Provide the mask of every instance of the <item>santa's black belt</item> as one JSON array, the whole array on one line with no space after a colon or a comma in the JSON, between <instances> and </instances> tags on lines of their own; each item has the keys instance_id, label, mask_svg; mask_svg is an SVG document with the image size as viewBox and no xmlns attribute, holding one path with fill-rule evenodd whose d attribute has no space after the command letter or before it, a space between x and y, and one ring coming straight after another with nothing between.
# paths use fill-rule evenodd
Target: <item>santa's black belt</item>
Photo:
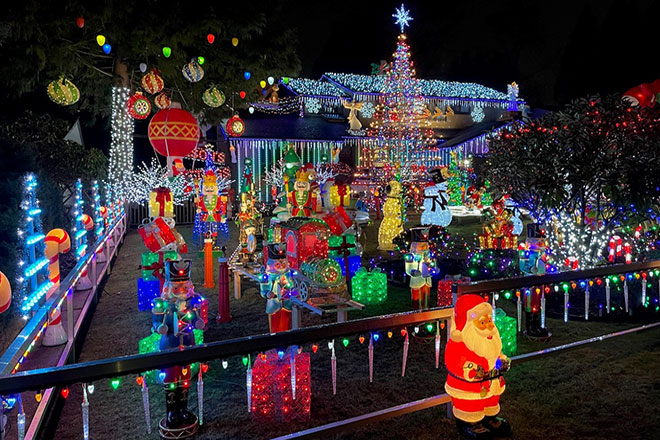
<instances>
[{"instance_id":1,"label":"santa's black belt","mask_svg":"<svg viewBox=\"0 0 660 440\"><path fill-rule=\"evenodd\" d=\"M491 381L498 378L503 376L503 373L496 369L490 370L492 371L497 371L496 373L486 378L479 380L468 380L462 377L460 377L454 374L450 371L447 371L448 375L452 376L454 378L462 381L468 383L481 383Z\"/></svg>"}]
</instances>

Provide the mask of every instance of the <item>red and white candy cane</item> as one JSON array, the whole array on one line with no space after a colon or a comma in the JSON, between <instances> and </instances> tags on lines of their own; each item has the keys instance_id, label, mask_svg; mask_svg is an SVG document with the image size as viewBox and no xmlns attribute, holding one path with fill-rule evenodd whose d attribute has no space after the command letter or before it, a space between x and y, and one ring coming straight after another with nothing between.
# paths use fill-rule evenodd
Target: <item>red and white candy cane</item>
<instances>
[{"instance_id":1,"label":"red and white candy cane","mask_svg":"<svg viewBox=\"0 0 660 440\"><path fill-rule=\"evenodd\" d=\"M108 227L108 210L106 206L101 206L99 212L101 218L103 223L104 229L107 233ZM107 258L105 252L105 244L97 250L97 263L103 263L107 261Z\"/></svg>"},{"instance_id":2,"label":"red and white candy cane","mask_svg":"<svg viewBox=\"0 0 660 440\"><path fill-rule=\"evenodd\" d=\"M615 235L610 238L609 243L609 253L608 258L609 262L614 262L616 257L621 257L623 249L622 241L621 237Z\"/></svg>"},{"instance_id":3,"label":"red and white candy cane","mask_svg":"<svg viewBox=\"0 0 660 440\"><path fill-rule=\"evenodd\" d=\"M565 265L569 268L573 270L577 270L579 266L579 261L577 257L572 256L565 259Z\"/></svg>"},{"instance_id":4,"label":"red and white candy cane","mask_svg":"<svg viewBox=\"0 0 660 440\"><path fill-rule=\"evenodd\" d=\"M625 263L627 264L632 262L632 247L630 243L627 242L623 244L623 251L625 258Z\"/></svg>"},{"instance_id":5,"label":"red and white candy cane","mask_svg":"<svg viewBox=\"0 0 660 440\"><path fill-rule=\"evenodd\" d=\"M57 228L50 231L44 239L45 247L44 255L49 261L49 279L57 286L60 282L59 255L69 252L71 245L70 236L65 230ZM61 313L61 309L57 308L50 313L48 325L44 335L43 344L47 346L54 346L63 344L67 342L67 336L62 326ZM47 295L47 299L52 293L58 291L55 287Z\"/></svg>"},{"instance_id":6,"label":"red and white candy cane","mask_svg":"<svg viewBox=\"0 0 660 440\"><path fill-rule=\"evenodd\" d=\"M88 276L87 268L85 267L76 286L77 290L83 290L90 289L92 286L91 282ZM82 222L83 226L86 231L91 231L94 227L94 222L91 216L84 214L82 216ZM86 251L79 256L82 257L86 254Z\"/></svg>"}]
</instances>

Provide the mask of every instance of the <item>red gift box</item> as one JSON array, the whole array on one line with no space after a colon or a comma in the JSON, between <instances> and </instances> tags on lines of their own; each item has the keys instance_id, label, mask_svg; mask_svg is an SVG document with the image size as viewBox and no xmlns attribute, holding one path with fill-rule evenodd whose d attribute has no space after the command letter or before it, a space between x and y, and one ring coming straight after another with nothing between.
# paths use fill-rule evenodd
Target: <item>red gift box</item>
<instances>
[{"instance_id":1,"label":"red gift box","mask_svg":"<svg viewBox=\"0 0 660 440\"><path fill-rule=\"evenodd\" d=\"M460 284L467 283L471 281L470 277L455 276L453 277L448 275L442 280L438 280L437 299L437 307L451 306L453 303L452 283Z\"/></svg>"},{"instance_id":2,"label":"red gift box","mask_svg":"<svg viewBox=\"0 0 660 440\"><path fill-rule=\"evenodd\" d=\"M253 420L260 422L306 422L310 420L311 393L310 358L309 353L298 353L296 347L289 347L281 358L275 349L258 356L253 366L252 371L251 411ZM291 361L292 351L294 356L296 390L294 400L291 383Z\"/></svg>"},{"instance_id":3,"label":"red gift box","mask_svg":"<svg viewBox=\"0 0 660 440\"><path fill-rule=\"evenodd\" d=\"M343 207L339 206L332 212L323 216L323 219L328 225L334 235L340 235L352 226L352 221L346 212Z\"/></svg>"},{"instance_id":4,"label":"red gift box","mask_svg":"<svg viewBox=\"0 0 660 440\"><path fill-rule=\"evenodd\" d=\"M175 242L177 238L173 231L161 217L158 217L151 222L138 228L138 231L146 247L153 252L158 252L168 245Z\"/></svg>"}]
</instances>

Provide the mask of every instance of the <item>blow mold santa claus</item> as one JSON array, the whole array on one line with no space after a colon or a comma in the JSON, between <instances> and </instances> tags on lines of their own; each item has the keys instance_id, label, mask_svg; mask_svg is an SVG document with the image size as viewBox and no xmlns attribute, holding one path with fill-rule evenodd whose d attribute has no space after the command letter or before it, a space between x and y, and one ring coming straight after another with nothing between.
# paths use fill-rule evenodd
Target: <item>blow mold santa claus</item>
<instances>
[{"instance_id":1,"label":"blow mold santa claus","mask_svg":"<svg viewBox=\"0 0 660 440\"><path fill-rule=\"evenodd\" d=\"M502 342L497 328L492 320L492 306L479 295L467 294L459 297L456 302L449 340L445 352L445 362L448 373L445 389L452 399L453 409L459 433L469 439L490 439L496 437L506 437L511 435L511 428L506 420L498 416L500 409L499 400L506 387L502 376L510 367L510 360L502 354Z\"/></svg>"}]
</instances>

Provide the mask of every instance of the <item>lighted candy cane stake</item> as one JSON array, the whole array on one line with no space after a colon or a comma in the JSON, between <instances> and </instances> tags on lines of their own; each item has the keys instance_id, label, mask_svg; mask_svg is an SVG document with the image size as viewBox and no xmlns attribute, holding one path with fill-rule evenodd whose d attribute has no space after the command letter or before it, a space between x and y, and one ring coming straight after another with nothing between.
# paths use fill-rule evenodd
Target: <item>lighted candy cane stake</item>
<instances>
[{"instance_id":1,"label":"lighted candy cane stake","mask_svg":"<svg viewBox=\"0 0 660 440\"><path fill-rule=\"evenodd\" d=\"M568 313L569 301L569 291L568 293L569 286L566 284L563 285L564 293L564 322L568 322Z\"/></svg>"},{"instance_id":2,"label":"lighted candy cane stake","mask_svg":"<svg viewBox=\"0 0 660 440\"><path fill-rule=\"evenodd\" d=\"M589 299L590 295L589 288L593 283L593 281L590 281L586 284L585 289L585 320L588 320L589 314Z\"/></svg>"},{"instance_id":3,"label":"lighted candy cane stake","mask_svg":"<svg viewBox=\"0 0 660 440\"><path fill-rule=\"evenodd\" d=\"M71 243L69 235L64 229L57 228L50 231L46 236L44 240L45 248L44 252L45 256L49 261L49 279L54 285L47 295L47 299L58 290L60 282L59 255L66 253L71 249ZM61 312L59 306L49 314L49 322L45 332L42 344L45 346L55 346L67 343L67 335L62 325Z\"/></svg>"},{"instance_id":4,"label":"lighted candy cane stake","mask_svg":"<svg viewBox=\"0 0 660 440\"><path fill-rule=\"evenodd\" d=\"M545 329L546 327L546 309L545 288L541 289L537 289L537 293L541 290L541 298L540 302L541 312L541 328Z\"/></svg>"},{"instance_id":5,"label":"lighted candy cane stake","mask_svg":"<svg viewBox=\"0 0 660 440\"><path fill-rule=\"evenodd\" d=\"M437 369L439 368L440 346L441 341L440 330L440 323L436 321L436 325L435 346L435 368Z\"/></svg>"},{"instance_id":6,"label":"lighted candy cane stake","mask_svg":"<svg viewBox=\"0 0 660 440\"><path fill-rule=\"evenodd\" d=\"M290 377L291 379L292 397L294 401L296 398L296 377L295 356L296 350L294 346L292 350L291 348L290 363Z\"/></svg>"},{"instance_id":7,"label":"lighted candy cane stake","mask_svg":"<svg viewBox=\"0 0 660 440\"><path fill-rule=\"evenodd\" d=\"M83 425L83 440L89 440L89 404L86 386L85 384L82 384L83 396L83 400L81 406Z\"/></svg>"},{"instance_id":8,"label":"lighted candy cane stake","mask_svg":"<svg viewBox=\"0 0 660 440\"><path fill-rule=\"evenodd\" d=\"M146 428L147 434L151 434L151 420L150 411L149 392L148 387L143 375L139 375L136 379L137 384L141 386L141 390L145 417Z\"/></svg>"}]
</instances>

